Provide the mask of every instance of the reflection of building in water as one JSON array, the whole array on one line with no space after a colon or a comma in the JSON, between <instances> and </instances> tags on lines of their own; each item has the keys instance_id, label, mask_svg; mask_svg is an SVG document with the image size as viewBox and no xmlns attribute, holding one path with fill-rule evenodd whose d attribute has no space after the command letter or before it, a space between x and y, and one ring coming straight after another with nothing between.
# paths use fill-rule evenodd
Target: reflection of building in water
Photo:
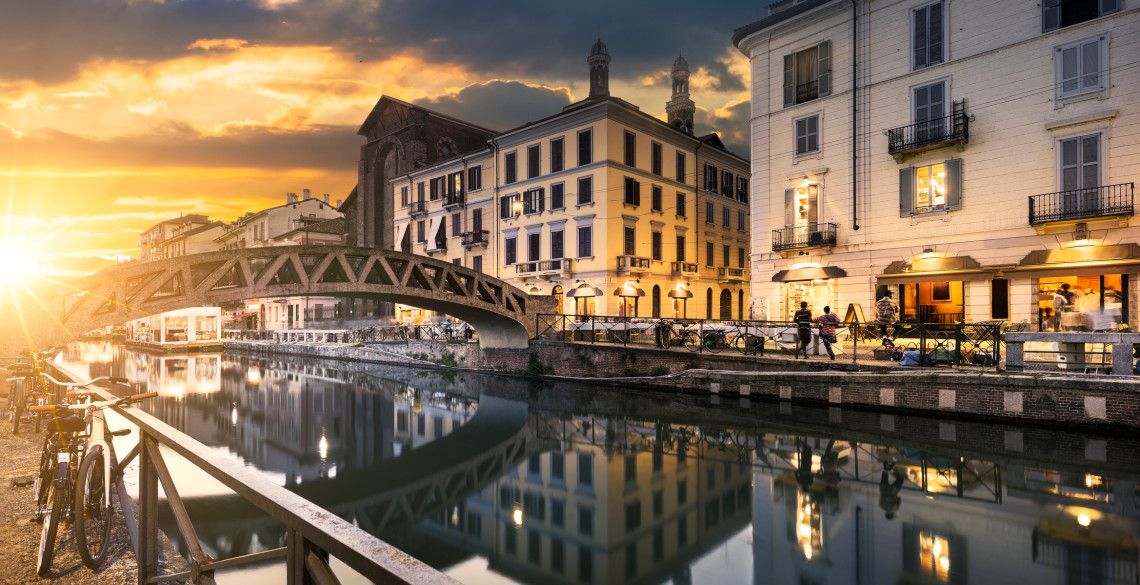
<instances>
[{"instance_id":1,"label":"reflection of building in water","mask_svg":"<svg viewBox=\"0 0 1140 585\"><path fill-rule=\"evenodd\" d=\"M755 461L753 523L755 584L854 582L877 583L1090 583L1137 582L1137 544L1140 540L1137 505L1140 498L1134 481L1112 481L1088 472L1043 470L920 451L838 442L828 458L827 439L804 439L811 453L809 482L797 476L803 458L794 438L769 435Z\"/></svg>"},{"instance_id":2,"label":"reflection of building in water","mask_svg":"<svg viewBox=\"0 0 1140 585\"><path fill-rule=\"evenodd\" d=\"M689 562L747 525L749 519L751 476L747 458L707 446L693 429L592 418L544 419L539 423L563 445L561 449L536 453L479 493L439 514L434 523L417 528L447 539L458 548L487 556L491 569L530 583L617 583L658 582L672 578L678 583L688 582Z\"/></svg>"},{"instance_id":3,"label":"reflection of building in water","mask_svg":"<svg viewBox=\"0 0 1140 585\"><path fill-rule=\"evenodd\" d=\"M127 350L125 361L125 378L133 385L143 385L158 392L163 396L171 396L179 399L189 394L206 394L219 391L221 387L221 353L184 354L180 355L161 355Z\"/></svg>"}]
</instances>

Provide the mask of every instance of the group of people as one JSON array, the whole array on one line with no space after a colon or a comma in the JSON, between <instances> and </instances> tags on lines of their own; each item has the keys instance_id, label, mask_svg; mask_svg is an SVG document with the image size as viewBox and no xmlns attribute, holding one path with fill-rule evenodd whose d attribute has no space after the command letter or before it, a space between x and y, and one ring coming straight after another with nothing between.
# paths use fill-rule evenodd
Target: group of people
<instances>
[{"instance_id":1,"label":"group of people","mask_svg":"<svg viewBox=\"0 0 1140 585\"><path fill-rule=\"evenodd\" d=\"M813 318L807 302L802 300L799 309L793 315L793 321L797 329L798 341L794 355L797 360L802 356L808 358L807 349L811 340L813 324L819 324L820 338L830 359L835 360L835 354L831 345L837 343L836 328L840 321L836 313L832 313L829 306L823 306L823 314ZM876 306L877 319L884 346L893 347L893 342L903 329L899 319L899 305L894 301L892 291L887 290L882 298L877 301ZM892 330L893 335L888 335L888 330Z\"/></svg>"}]
</instances>

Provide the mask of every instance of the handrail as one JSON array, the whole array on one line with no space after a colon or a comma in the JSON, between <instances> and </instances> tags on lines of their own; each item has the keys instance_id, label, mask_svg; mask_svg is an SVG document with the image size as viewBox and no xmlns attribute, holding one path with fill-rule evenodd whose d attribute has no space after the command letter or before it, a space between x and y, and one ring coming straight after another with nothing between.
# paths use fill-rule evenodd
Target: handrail
<instances>
[{"instance_id":1,"label":"handrail","mask_svg":"<svg viewBox=\"0 0 1140 585\"><path fill-rule=\"evenodd\" d=\"M1037 225L1054 221L1063 221L1119 215L1134 215L1134 182L1088 188L1034 195L1029 196L1029 225Z\"/></svg>"},{"instance_id":2,"label":"handrail","mask_svg":"<svg viewBox=\"0 0 1140 585\"><path fill-rule=\"evenodd\" d=\"M888 153L893 155L914 149L961 140L966 141L969 137L969 118L961 105L961 110L942 117L922 121L905 126L888 130Z\"/></svg>"}]
</instances>

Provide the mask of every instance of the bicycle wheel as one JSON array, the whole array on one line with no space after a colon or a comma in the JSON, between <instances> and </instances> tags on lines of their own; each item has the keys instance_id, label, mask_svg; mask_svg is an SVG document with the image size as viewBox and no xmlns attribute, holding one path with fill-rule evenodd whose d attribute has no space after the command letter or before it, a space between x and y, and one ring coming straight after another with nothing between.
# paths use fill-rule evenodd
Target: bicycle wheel
<instances>
[{"instance_id":1,"label":"bicycle wheel","mask_svg":"<svg viewBox=\"0 0 1140 585\"><path fill-rule=\"evenodd\" d=\"M39 576L44 577L48 575L53 557L57 530L64 513L65 504L63 492L57 489L56 483L53 479L49 484L46 492L47 500L51 507L50 512L43 520L40 543L37 558L37 572Z\"/></svg>"},{"instance_id":2,"label":"bicycle wheel","mask_svg":"<svg viewBox=\"0 0 1140 585\"><path fill-rule=\"evenodd\" d=\"M694 332L685 330L680 334L680 342L687 349L692 352L698 352L701 348L701 342L697 334Z\"/></svg>"},{"instance_id":3,"label":"bicycle wheel","mask_svg":"<svg viewBox=\"0 0 1140 585\"><path fill-rule=\"evenodd\" d=\"M713 353L719 353L727 345L725 336L719 332L709 332L704 335L703 341L705 349Z\"/></svg>"},{"instance_id":4,"label":"bicycle wheel","mask_svg":"<svg viewBox=\"0 0 1140 585\"><path fill-rule=\"evenodd\" d=\"M737 350L746 355L752 355L756 353L760 346L760 338L754 335L745 333L737 337L734 344Z\"/></svg>"},{"instance_id":5,"label":"bicycle wheel","mask_svg":"<svg viewBox=\"0 0 1140 585\"><path fill-rule=\"evenodd\" d=\"M74 513L74 531L79 554L83 562L88 568L97 569L104 561L111 531L114 512L112 497L104 498L105 488L104 484L105 468L104 455L101 446L94 446L83 459L80 466L73 507Z\"/></svg>"}]
</instances>

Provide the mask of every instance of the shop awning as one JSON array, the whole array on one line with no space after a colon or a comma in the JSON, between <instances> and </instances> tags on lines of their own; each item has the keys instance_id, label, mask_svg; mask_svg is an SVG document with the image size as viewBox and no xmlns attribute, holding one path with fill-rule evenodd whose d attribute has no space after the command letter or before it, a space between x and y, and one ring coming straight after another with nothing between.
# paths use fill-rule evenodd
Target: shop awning
<instances>
[{"instance_id":1,"label":"shop awning","mask_svg":"<svg viewBox=\"0 0 1140 585\"><path fill-rule=\"evenodd\" d=\"M1092 276L1104 274L1127 274L1140 273L1140 244L1129 243L1125 244L1102 246L1081 246L1055 250L1037 250L1026 255L1017 266L1003 271L1010 276L1021 278L1044 278L1062 276Z\"/></svg>"},{"instance_id":2,"label":"shop awning","mask_svg":"<svg viewBox=\"0 0 1140 585\"><path fill-rule=\"evenodd\" d=\"M409 250L403 250L402 247L405 236L410 226L410 223L407 223L396 226L395 249L397 251L411 251Z\"/></svg>"},{"instance_id":3,"label":"shop awning","mask_svg":"<svg viewBox=\"0 0 1140 585\"><path fill-rule=\"evenodd\" d=\"M938 257L920 258L910 261L894 261L881 274L876 276L878 285L910 284L957 281L991 280L998 270L984 268L970 256L952 256L950 257Z\"/></svg>"},{"instance_id":4,"label":"shop awning","mask_svg":"<svg viewBox=\"0 0 1140 585\"><path fill-rule=\"evenodd\" d=\"M636 297L645 296L645 291L631 284L625 284L614 291L614 296L625 297Z\"/></svg>"},{"instance_id":5,"label":"shop awning","mask_svg":"<svg viewBox=\"0 0 1140 585\"><path fill-rule=\"evenodd\" d=\"M772 277L772 282L804 281L805 280L823 280L848 276L846 271L836 266L825 266L823 267L807 267L790 269L777 272Z\"/></svg>"},{"instance_id":6,"label":"shop awning","mask_svg":"<svg viewBox=\"0 0 1140 585\"><path fill-rule=\"evenodd\" d=\"M687 289L681 290L673 289L668 292L667 296L671 298L684 299L688 299L693 297L693 293Z\"/></svg>"},{"instance_id":7,"label":"shop awning","mask_svg":"<svg viewBox=\"0 0 1140 585\"><path fill-rule=\"evenodd\" d=\"M566 297L580 298L602 296L603 292L599 289L588 285L582 285L565 293Z\"/></svg>"}]
</instances>

